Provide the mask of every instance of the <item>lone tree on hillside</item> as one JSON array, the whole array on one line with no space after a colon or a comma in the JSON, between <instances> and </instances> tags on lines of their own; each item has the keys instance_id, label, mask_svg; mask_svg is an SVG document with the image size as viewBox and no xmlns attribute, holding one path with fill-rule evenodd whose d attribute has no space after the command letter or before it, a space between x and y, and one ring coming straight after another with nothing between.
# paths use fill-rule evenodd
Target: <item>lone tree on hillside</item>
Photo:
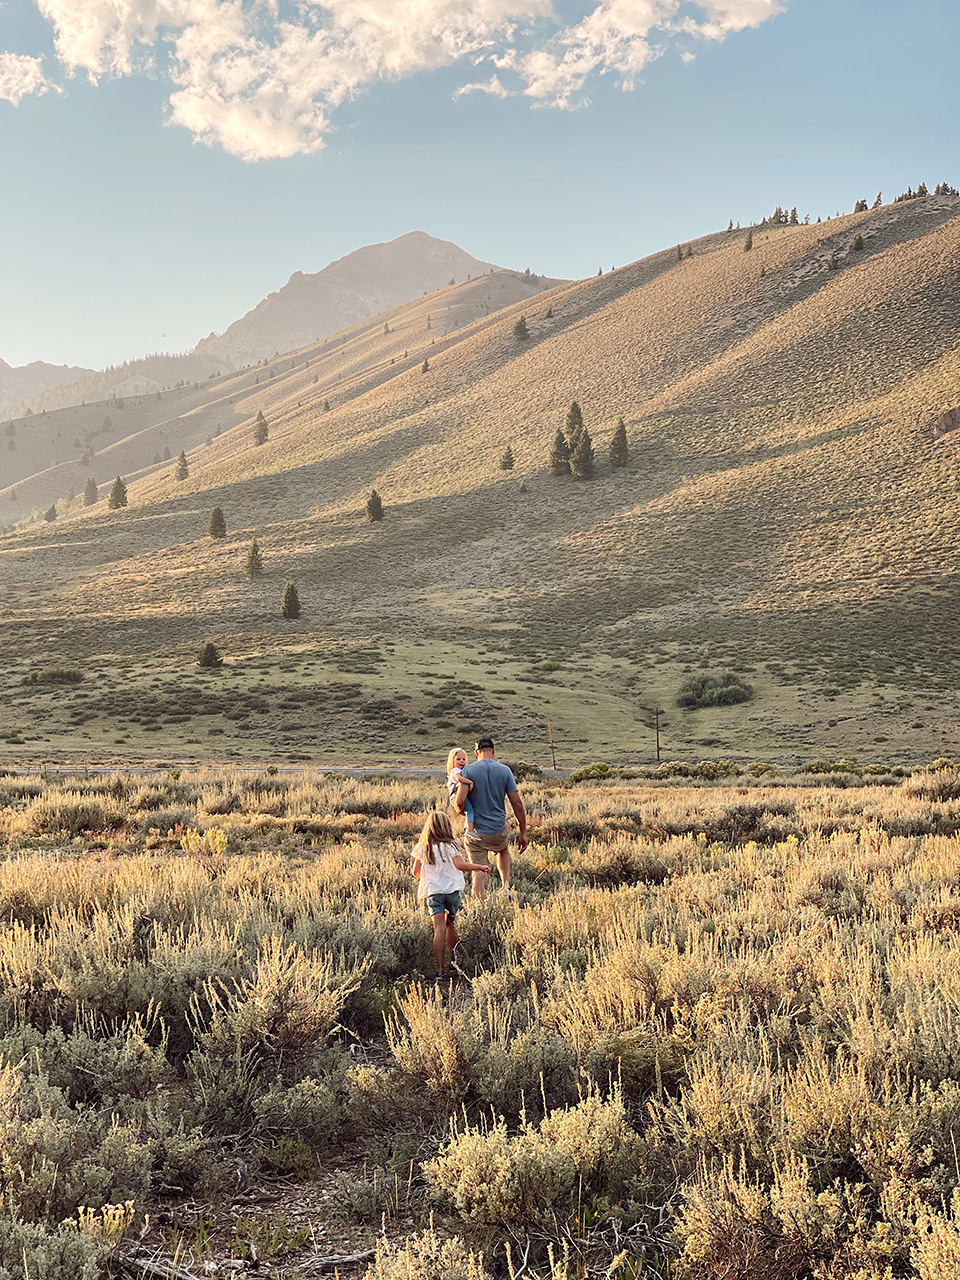
<instances>
[{"instance_id":1,"label":"lone tree on hillside","mask_svg":"<svg viewBox=\"0 0 960 1280\"><path fill-rule=\"evenodd\" d=\"M293 620L299 618L301 613L301 607L297 590L293 583L287 582L284 588L281 605L281 612L283 617L288 620Z\"/></svg>"},{"instance_id":2,"label":"lone tree on hillside","mask_svg":"<svg viewBox=\"0 0 960 1280\"><path fill-rule=\"evenodd\" d=\"M558 428L550 453L548 467L550 474L556 476L569 475L571 470L570 465L570 449L565 435L562 429Z\"/></svg>"},{"instance_id":3,"label":"lone tree on hillside","mask_svg":"<svg viewBox=\"0 0 960 1280\"><path fill-rule=\"evenodd\" d=\"M189 475L189 468L186 456L185 451L181 451L178 457L175 476L178 481L185 480Z\"/></svg>"},{"instance_id":4,"label":"lone tree on hillside","mask_svg":"<svg viewBox=\"0 0 960 1280\"><path fill-rule=\"evenodd\" d=\"M214 539L223 539L226 535L226 523L223 511L220 507L215 507L211 514L208 527L209 536Z\"/></svg>"},{"instance_id":5,"label":"lone tree on hillside","mask_svg":"<svg viewBox=\"0 0 960 1280\"><path fill-rule=\"evenodd\" d=\"M95 477L89 476L86 482L83 495L83 505L86 507L94 505L98 500L98 489Z\"/></svg>"},{"instance_id":6,"label":"lone tree on hillside","mask_svg":"<svg viewBox=\"0 0 960 1280\"><path fill-rule=\"evenodd\" d=\"M840 265L835 252L832 253L828 262L828 266L830 270L838 270Z\"/></svg>"},{"instance_id":7,"label":"lone tree on hillside","mask_svg":"<svg viewBox=\"0 0 960 1280\"><path fill-rule=\"evenodd\" d=\"M864 248L864 240L862 234L858 233L853 242L852 247L854 251L862 251Z\"/></svg>"},{"instance_id":8,"label":"lone tree on hillside","mask_svg":"<svg viewBox=\"0 0 960 1280\"><path fill-rule=\"evenodd\" d=\"M325 399L323 402L322 408L324 412L330 412L330 401Z\"/></svg>"},{"instance_id":9,"label":"lone tree on hillside","mask_svg":"<svg viewBox=\"0 0 960 1280\"><path fill-rule=\"evenodd\" d=\"M530 337L525 316L522 314L513 327L512 331L514 338L520 341L526 340Z\"/></svg>"},{"instance_id":10,"label":"lone tree on hillside","mask_svg":"<svg viewBox=\"0 0 960 1280\"><path fill-rule=\"evenodd\" d=\"M262 557L258 543L256 539L254 539L249 549L244 566L244 571L247 577L252 580L260 577L263 573L263 564Z\"/></svg>"},{"instance_id":11,"label":"lone tree on hillside","mask_svg":"<svg viewBox=\"0 0 960 1280\"><path fill-rule=\"evenodd\" d=\"M383 505L381 496L374 487L371 491L366 503L366 513L368 521L373 522L378 522L383 520Z\"/></svg>"},{"instance_id":12,"label":"lone tree on hillside","mask_svg":"<svg viewBox=\"0 0 960 1280\"><path fill-rule=\"evenodd\" d=\"M425 358L421 367L421 373L425 373L429 371L429 365L428 360L429 359Z\"/></svg>"},{"instance_id":13,"label":"lone tree on hillside","mask_svg":"<svg viewBox=\"0 0 960 1280\"><path fill-rule=\"evenodd\" d=\"M588 479L593 478L595 471L595 458L590 435L584 426L581 431L575 448L572 452L570 463L571 471L575 479Z\"/></svg>"},{"instance_id":14,"label":"lone tree on hillside","mask_svg":"<svg viewBox=\"0 0 960 1280\"><path fill-rule=\"evenodd\" d=\"M514 469L515 459L509 444L499 461L499 469L506 471L510 471Z\"/></svg>"},{"instance_id":15,"label":"lone tree on hillside","mask_svg":"<svg viewBox=\"0 0 960 1280\"><path fill-rule=\"evenodd\" d=\"M260 409L255 422L253 432L253 437L255 445L261 445L267 442L269 432L268 428L268 424L263 414L262 409Z\"/></svg>"},{"instance_id":16,"label":"lone tree on hillside","mask_svg":"<svg viewBox=\"0 0 960 1280\"><path fill-rule=\"evenodd\" d=\"M57 512L56 503L54 503L45 511L43 517L46 522L51 523L57 519Z\"/></svg>"},{"instance_id":17,"label":"lone tree on hillside","mask_svg":"<svg viewBox=\"0 0 960 1280\"><path fill-rule=\"evenodd\" d=\"M752 231L748 231L746 239L744 243L744 251L748 251L752 250L753 246L753 242Z\"/></svg>"},{"instance_id":18,"label":"lone tree on hillside","mask_svg":"<svg viewBox=\"0 0 960 1280\"><path fill-rule=\"evenodd\" d=\"M213 643L208 640L202 649L198 658L197 663L200 667L209 669L218 668L223 665L223 658L219 651Z\"/></svg>"},{"instance_id":19,"label":"lone tree on hillside","mask_svg":"<svg viewBox=\"0 0 960 1280\"><path fill-rule=\"evenodd\" d=\"M609 457L611 464L614 468L621 468L627 465L629 460L628 444L624 420L621 416L620 418L609 448Z\"/></svg>"},{"instance_id":20,"label":"lone tree on hillside","mask_svg":"<svg viewBox=\"0 0 960 1280\"><path fill-rule=\"evenodd\" d=\"M128 500L127 489L121 477L117 475L108 498L108 508L114 510L128 506Z\"/></svg>"}]
</instances>

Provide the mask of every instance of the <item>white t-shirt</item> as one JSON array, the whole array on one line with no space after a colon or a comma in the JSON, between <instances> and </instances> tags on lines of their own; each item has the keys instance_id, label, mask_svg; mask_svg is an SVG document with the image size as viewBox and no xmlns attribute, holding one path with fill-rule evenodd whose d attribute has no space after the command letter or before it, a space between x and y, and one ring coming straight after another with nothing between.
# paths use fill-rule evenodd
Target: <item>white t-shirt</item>
<instances>
[{"instance_id":1,"label":"white t-shirt","mask_svg":"<svg viewBox=\"0 0 960 1280\"><path fill-rule=\"evenodd\" d=\"M453 857L462 856L460 849L453 843L434 844L432 848L434 863L430 864L424 859L422 846L418 843L415 847L412 855L414 859L421 858L421 867L419 880L418 899L426 899L429 895L437 893L451 893L465 888L464 874L453 865Z\"/></svg>"}]
</instances>

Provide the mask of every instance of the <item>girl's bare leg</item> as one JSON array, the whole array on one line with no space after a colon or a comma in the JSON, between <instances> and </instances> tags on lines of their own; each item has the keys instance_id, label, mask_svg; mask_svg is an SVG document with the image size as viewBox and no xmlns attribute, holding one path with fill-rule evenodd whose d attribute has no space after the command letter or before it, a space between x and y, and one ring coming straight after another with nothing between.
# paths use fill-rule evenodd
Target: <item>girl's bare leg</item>
<instances>
[{"instance_id":1,"label":"girl's bare leg","mask_svg":"<svg viewBox=\"0 0 960 1280\"><path fill-rule=\"evenodd\" d=\"M444 969L446 944L447 940L447 918L445 912L440 912L432 916L434 932L433 947L437 974L442 973Z\"/></svg>"}]
</instances>

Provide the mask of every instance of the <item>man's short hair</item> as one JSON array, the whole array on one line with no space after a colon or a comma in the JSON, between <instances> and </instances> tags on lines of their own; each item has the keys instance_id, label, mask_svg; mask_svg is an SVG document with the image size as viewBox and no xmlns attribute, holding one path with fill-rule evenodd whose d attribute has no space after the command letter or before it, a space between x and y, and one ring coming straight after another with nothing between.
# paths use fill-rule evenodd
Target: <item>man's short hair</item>
<instances>
[{"instance_id":1,"label":"man's short hair","mask_svg":"<svg viewBox=\"0 0 960 1280\"><path fill-rule=\"evenodd\" d=\"M492 738L488 737L482 737L476 741L475 748L477 751L488 750L495 750L494 742Z\"/></svg>"}]
</instances>

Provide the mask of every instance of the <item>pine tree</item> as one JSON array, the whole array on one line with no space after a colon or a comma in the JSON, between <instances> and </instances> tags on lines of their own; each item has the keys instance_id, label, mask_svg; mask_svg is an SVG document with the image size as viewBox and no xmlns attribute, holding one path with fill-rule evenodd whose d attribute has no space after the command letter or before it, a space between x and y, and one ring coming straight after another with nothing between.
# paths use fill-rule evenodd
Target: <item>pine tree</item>
<instances>
[{"instance_id":1,"label":"pine tree","mask_svg":"<svg viewBox=\"0 0 960 1280\"><path fill-rule=\"evenodd\" d=\"M263 560L257 540L255 538L250 547L245 561L244 568L245 575L252 580L260 577L263 573Z\"/></svg>"},{"instance_id":2,"label":"pine tree","mask_svg":"<svg viewBox=\"0 0 960 1280\"><path fill-rule=\"evenodd\" d=\"M611 464L614 468L621 468L627 465L629 460L628 444L624 419L620 417L609 448L609 456Z\"/></svg>"},{"instance_id":3,"label":"pine tree","mask_svg":"<svg viewBox=\"0 0 960 1280\"><path fill-rule=\"evenodd\" d=\"M510 471L514 469L515 461L512 451L509 445L499 460L499 469L506 471Z\"/></svg>"},{"instance_id":4,"label":"pine tree","mask_svg":"<svg viewBox=\"0 0 960 1280\"><path fill-rule=\"evenodd\" d=\"M577 401L573 401L570 406L567 413L564 426L567 438L572 447L573 438L583 429L584 425L581 409Z\"/></svg>"},{"instance_id":5,"label":"pine tree","mask_svg":"<svg viewBox=\"0 0 960 1280\"><path fill-rule=\"evenodd\" d=\"M839 262L837 258L835 253L832 253L828 262L828 266L830 270L835 270L839 269Z\"/></svg>"},{"instance_id":6,"label":"pine tree","mask_svg":"<svg viewBox=\"0 0 960 1280\"><path fill-rule=\"evenodd\" d=\"M853 242L852 248L857 251L862 251L864 248L864 242L862 234L858 233Z\"/></svg>"},{"instance_id":7,"label":"pine tree","mask_svg":"<svg viewBox=\"0 0 960 1280\"><path fill-rule=\"evenodd\" d=\"M853 211L855 214L868 211L868 205L866 199L861 199L856 202Z\"/></svg>"},{"instance_id":8,"label":"pine tree","mask_svg":"<svg viewBox=\"0 0 960 1280\"><path fill-rule=\"evenodd\" d=\"M744 251L748 251L752 250L753 246L753 242L752 231L748 231L748 234L744 243Z\"/></svg>"},{"instance_id":9,"label":"pine tree","mask_svg":"<svg viewBox=\"0 0 960 1280\"><path fill-rule=\"evenodd\" d=\"M262 409L259 409L253 432L254 444L258 446L262 445L267 442L269 431L268 424L263 414Z\"/></svg>"},{"instance_id":10,"label":"pine tree","mask_svg":"<svg viewBox=\"0 0 960 1280\"><path fill-rule=\"evenodd\" d=\"M425 358L421 367L421 373L425 373L429 371L429 365L428 360L429 359Z\"/></svg>"},{"instance_id":11,"label":"pine tree","mask_svg":"<svg viewBox=\"0 0 960 1280\"><path fill-rule=\"evenodd\" d=\"M548 319L553 318L553 310L551 305L544 314L544 319Z\"/></svg>"},{"instance_id":12,"label":"pine tree","mask_svg":"<svg viewBox=\"0 0 960 1280\"><path fill-rule=\"evenodd\" d=\"M185 451L181 451L178 457L176 472L176 479L179 481L185 480L189 474L189 469Z\"/></svg>"},{"instance_id":13,"label":"pine tree","mask_svg":"<svg viewBox=\"0 0 960 1280\"><path fill-rule=\"evenodd\" d=\"M562 429L558 428L554 442L550 453L548 467L551 475L558 476L570 474L570 449L565 435Z\"/></svg>"},{"instance_id":14,"label":"pine tree","mask_svg":"<svg viewBox=\"0 0 960 1280\"><path fill-rule=\"evenodd\" d=\"M46 522L51 523L57 519L57 512L56 503L54 503L45 511L43 517Z\"/></svg>"},{"instance_id":15,"label":"pine tree","mask_svg":"<svg viewBox=\"0 0 960 1280\"><path fill-rule=\"evenodd\" d=\"M98 501L98 488L94 476L89 476L84 487L83 503L86 508L93 505Z\"/></svg>"},{"instance_id":16,"label":"pine tree","mask_svg":"<svg viewBox=\"0 0 960 1280\"><path fill-rule=\"evenodd\" d=\"M676 248L676 259L679 263L683 258L683 254L682 247L678 244Z\"/></svg>"},{"instance_id":17,"label":"pine tree","mask_svg":"<svg viewBox=\"0 0 960 1280\"><path fill-rule=\"evenodd\" d=\"M383 520L383 505L381 496L374 487L371 491L366 503L366 513L368 521L373 522L378 522Z\"/></svg>"},{"instance_id":18,"label":"pine tree","mask_svg":"<svg viewBox=\"0 0 960 1280\"><path fill-rule=\"evenodd\" d=\"M519 319L515 324L512 331L514 338L520 341L526 340L530 337L525 316L521 315Z\"/></svg>"},{"instance_id":19,"label":"pine tree","mask_svg":"<svg viewBox=\"0 0 960 1280\"><path fill-rule=\"evenodd\" d=\"M877 196L872 208L876 209L882 206L882 190L877 195Z\"/></svg>"},{"instance_id":20,"label":"pine tree","mask_svg":"<svg viewBox=\"0 0 960 1280\"><path fill-rule=\"evenodd\" d=\"M208 527L209 536L214 539L223 539L226 535L226 524L224 514L221 508L215 507L211 514Z\"/></svg>"},{"instance_id":21,"label":"pine tree","mask_svg":"<svg viewBox=\"0 0 960 1280\"><path fill-rule=\"evenodd\" d=\"M203 668L211 669L220 668L223 664L223 658L219 651L213 643L208 640L199 654L198 661L198 665Z\"/></svg>"},{"instance_id":22,"label":"pine tree","mask_svg":"<svg viewBox=\"0 0 960 1280\"><path fill-rule=\"evenodd\" d=\"M594 477L595 467L595 460L591 437L584 426L579 435L576 447L572 452L570 464L571 471L575 479L588 479Z\"/></svg>"},{"instance_id":23,"label":"pine tree","mask_svg":"<svg viewBox=\"0 0 960 1280\"><path fill-rule=\"evenodd\" d=\"M791 208L789 223L794 226L799 225L799 221L798 212L796 206Z\"/></svg>"},{"instance_id":24,"label":"pine tree","mask_svg":"<svg viewBox=\"0 0 960 1280\"><path fill-rule=\"evenodd\" d=\"M693 254L692 246L688 244L686 248L685 257L688 258L692 258Z\"/></svg>"},{"instance_id":25,"label":"pine tree","mask_svg":"<svg viewBox=\"0 0 960 1280\"><path fill-rule=\"evenodd\" d=\"M117 476L111 490L108 500L108 508L114 510L128 506L128 497L126 487L121 477Z\"/></svg>"},{"instance_id":26,"label":"pine tree","mask_svg":"<svg viewBox=\"0 0 960 1280\"><path fill-rule=\"evenodd\" d=\"M330 412L330 404L328 400L324 400L322 408L324 412Z\"/></svg>"},{"instance_id":27,"label":"pine tree","mask_svg":"<svg viewBox=\"0 0 960 1280\"><path fill-rule=\"evenodd\" d=\"M281 605L282 616L288 620L293 620L299 618L301 613L301 607L297 589L293 583L287 582L284 588Z\"/></svg>"}]
</instances>

